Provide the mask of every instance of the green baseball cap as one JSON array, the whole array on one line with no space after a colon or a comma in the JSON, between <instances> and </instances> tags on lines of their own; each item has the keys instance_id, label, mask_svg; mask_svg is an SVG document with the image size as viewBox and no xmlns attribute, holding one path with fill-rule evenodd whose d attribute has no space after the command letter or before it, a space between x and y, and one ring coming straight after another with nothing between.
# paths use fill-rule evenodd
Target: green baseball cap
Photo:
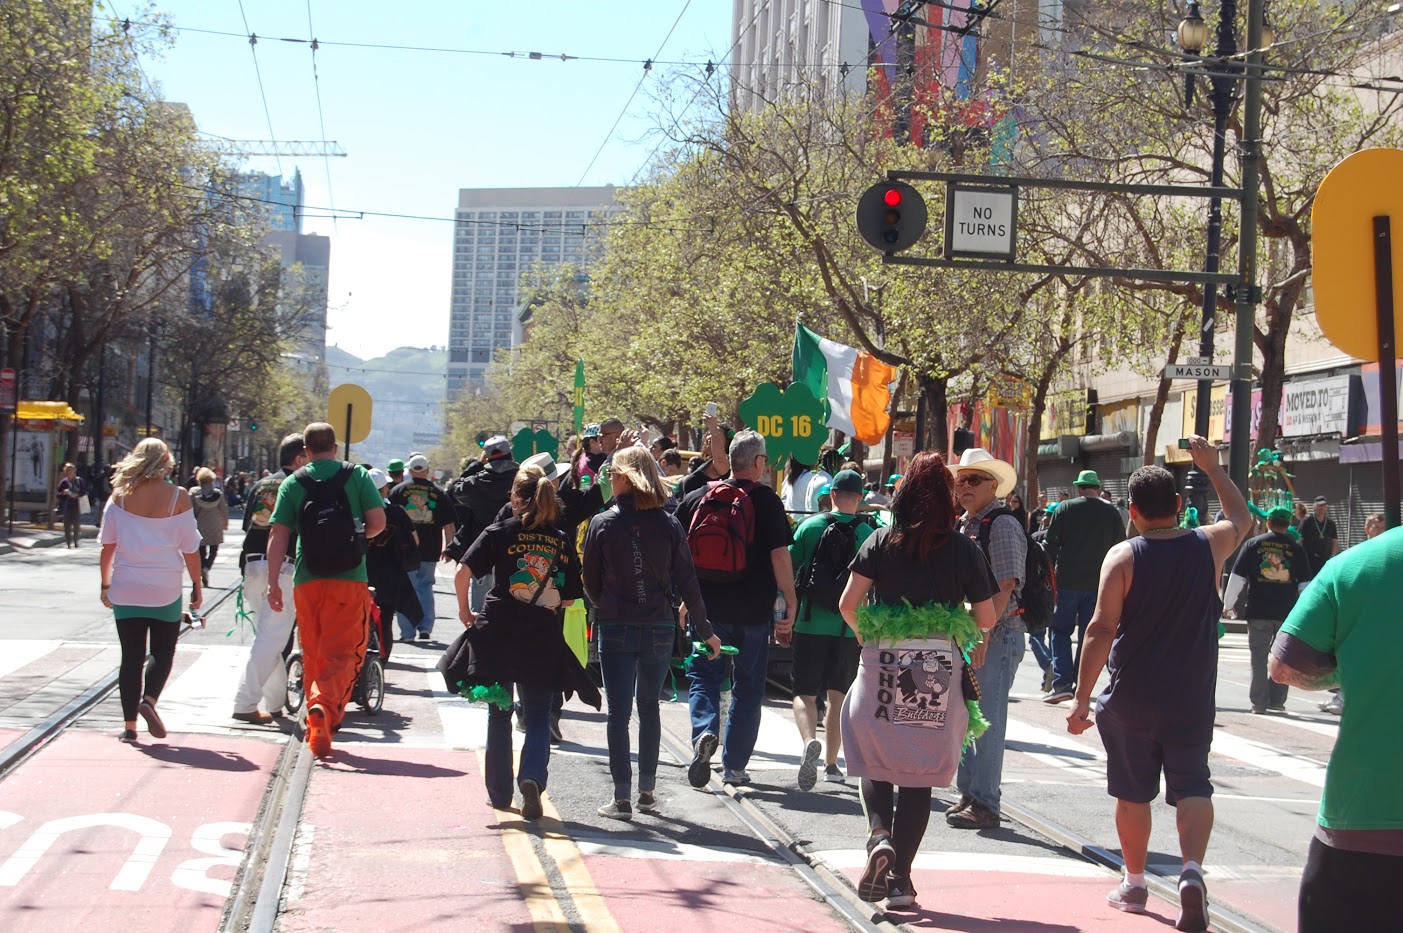
<instances>
[{"instance_id":1,"label":"green baseball cap","mask_svg":"<svg viewBox=\"0 0 1403 933\"><path fill-rule=\"evenodd\" d=\"M1290 509L1283 507L1277 507L1270 510L1267 515L1269 521L1286 523L1289 524L1293 519L1293 514Z\"/></svg>"},{"instance_id":2,"label":"green baseball cap","mask_svg":"<svg viewBox=\"0 0 1403 933\"><path fill-rule=\"evenodd\" d=\"M840 470L833 478L831 484L831 490L852 493L861 493L863 489L863 479L855 470Z\"/></svg>"},{"instance_id":3,"label":"green baseball cap","mask_svg":"<svg viewBox=\"0 0 1403 933\"><path fill-rule=\"evenodd\" d=\"M902 480L902 474L897 473L893 473L886 480L885 486L889 487L893 487Z\"/></svg>"},{"instance_id":4,"label":"green baseball cap","mask_svg":"<svg viewBox=\"0 0 1403 933\"><path fill-rule=\"evenodd\" d=\"M1077 486L1101 487L1101 482L1097 474L1094 470L1083 470L1078 475L1073 484Z\"/></svg>"}]
</instances>

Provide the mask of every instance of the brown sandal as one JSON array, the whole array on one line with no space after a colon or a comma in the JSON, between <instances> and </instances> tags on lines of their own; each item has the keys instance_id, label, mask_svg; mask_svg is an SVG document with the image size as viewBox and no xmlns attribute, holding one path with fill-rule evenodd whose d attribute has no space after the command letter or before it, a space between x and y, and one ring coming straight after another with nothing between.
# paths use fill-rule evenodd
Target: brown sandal
<instances>
[{"instance_id":1,"label":"brown sandal","mask_svg":"<svg viewBox=\"0 0 1403 933\"><path fill-rule=\"evenodd\" d=\"M138 711L146 723L149 733L155 738L161 739L167 737L167 730L153 704L148 700L143 699L139 705Z\"/></svg>"}]
</instances>

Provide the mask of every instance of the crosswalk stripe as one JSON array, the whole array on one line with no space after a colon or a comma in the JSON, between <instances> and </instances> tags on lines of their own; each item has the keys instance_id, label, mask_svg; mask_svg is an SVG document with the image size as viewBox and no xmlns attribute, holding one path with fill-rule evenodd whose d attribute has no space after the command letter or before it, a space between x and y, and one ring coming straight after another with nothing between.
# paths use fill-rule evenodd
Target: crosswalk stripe
<instances>
[{"instance_id":1,"label":"crosswalk stripe","mask_svg":"<svg viewBox=\"0 0 1403 933\"><path fill-rule=\"evenodd\" d=\"M0 679L11 673L41 658L60 647L64 643L56 640L16 640L4 642L4 652L0 654Z\"/></svg>"}]
</instances>

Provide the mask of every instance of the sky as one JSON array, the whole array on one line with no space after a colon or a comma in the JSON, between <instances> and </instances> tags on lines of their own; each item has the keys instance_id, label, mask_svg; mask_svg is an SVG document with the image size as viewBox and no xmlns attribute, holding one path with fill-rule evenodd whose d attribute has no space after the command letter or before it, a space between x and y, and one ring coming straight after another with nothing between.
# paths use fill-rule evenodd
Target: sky
<instances>
[{"instance_id":1,"label":"sky","mask_svg":"<svg viewBox=\"0 0 1403 933\"><path fill-rule=\"evenodd\" d=\"M140 59L144 73L167 101L187 103L201 132L238 140L335 140L348 152L347 158L281 158L282 175L302 171L308 208L304 231L332 238L327 342L368 358L400 346L447 345L453 213L459 188L628 184L643 166L659 142L660 96L671 78L698 72L708 59L724 60L730 44L731 0L583 0L539 5L500 0L410 0L397 4L351 0L158 0L149 8L133 0L101 1L94 16L147 22L153 9L174 25L172 46ZM346 47L335 42L543 54L539 58ZM249 170L277 173L279 160L263 157L245 160ZM444 220L357 217L357 211L420 215ZM560 55L625 59L621 62L561 61ZM695 62L689 66L658 64L644 76L643 60Z\"/></svg>"}]
</instances>

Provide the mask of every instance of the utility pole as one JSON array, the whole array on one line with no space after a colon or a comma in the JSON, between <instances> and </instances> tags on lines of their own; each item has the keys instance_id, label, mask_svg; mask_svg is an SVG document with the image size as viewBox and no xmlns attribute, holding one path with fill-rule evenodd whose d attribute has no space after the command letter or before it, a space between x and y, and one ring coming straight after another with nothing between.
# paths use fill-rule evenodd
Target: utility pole
<instances>
[{"instance_id":1,"label":"utility pole","mask_svg":"<svg viewBox=\"0 0 1403 933\"><path fill-rule=\"evenodd\" d=\"M894 100L893 127L893 136L896 141L910 144L915 83L915 26L913 20L918 4L913 0L904 0L891 17L896 41L896 71L892 92Z\"/></svg>"},{"instance_id":2,"label":"utility pole","mask_svg":"<svg viewBox=\"0 0 1403 933\"><path fill-rule=\"evenodd\" d=\"M1255 307L1261 300L1261 291L1257 283L1258 198L1262 100L1261 85L1262 42L1265 0L1248 0L1247 45L1249 50L1246 60L1243 134L1240 149L1242 190L1239 259L1240 280L1235 295L1235 370L1232 385L1233 412L1231 430L1229 473L1234 483L1247 495L1251 445L1251 395Z\"/></svg>"}]
</instances>

